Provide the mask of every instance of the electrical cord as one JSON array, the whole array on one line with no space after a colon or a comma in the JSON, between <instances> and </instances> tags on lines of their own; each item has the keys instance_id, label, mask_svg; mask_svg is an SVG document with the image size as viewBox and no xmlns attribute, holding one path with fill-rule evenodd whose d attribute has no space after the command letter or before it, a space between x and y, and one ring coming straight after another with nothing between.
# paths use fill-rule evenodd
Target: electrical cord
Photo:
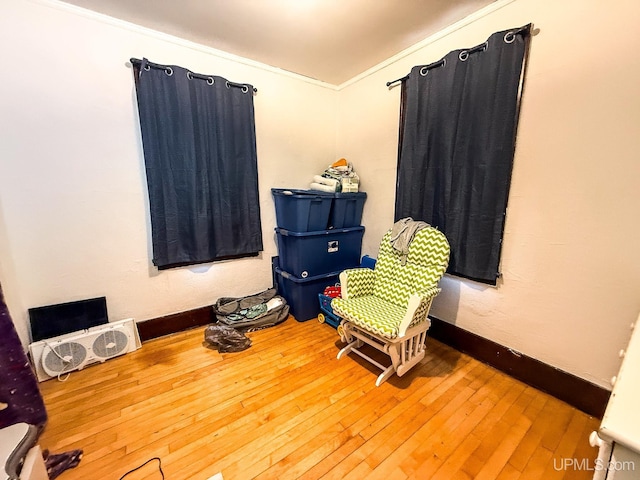
<instances>
[{"instance_id":1,"label":"electrical cord","mask_svg":"<svg viewBox=\"0 0 640 480\"><path fill-rule=\"evenodd\" d=\"M161 460L159 457L153 457L148 460L144 463L137 467L125 473L119 480L123 479L130 474L140 469L149 463L154 460L157 460L159 464L158 467L162 477L163 480L165 478L164 473L162 469Z\"/></svg>"},{"instance_id":2,"label":"electrical cord","mask_svg":"<svg viewBox=\"0 0 640 480\"><path fill-rule=\"evenodd\" d=\"M64 363L63 368L66 368L70 362L72 361L67 358L61 356L59 352L52 345L45 341L45 345ZM62 378L62 376L65 372L60 372L57 376L58 381L62 382L67 381L70 375L70 372L66 372L66 376L66 377ZM43 357L42 361L44 364L44 359Z\"/></svg>"}]
</instances>

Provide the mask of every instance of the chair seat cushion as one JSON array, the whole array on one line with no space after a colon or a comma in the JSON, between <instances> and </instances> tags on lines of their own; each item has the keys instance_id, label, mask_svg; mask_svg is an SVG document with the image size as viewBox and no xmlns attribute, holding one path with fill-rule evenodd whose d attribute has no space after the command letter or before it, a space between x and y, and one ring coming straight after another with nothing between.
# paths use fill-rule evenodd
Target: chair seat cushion
<instances>
[{"instance_id":1,"label":"chair seat cushion","mask_svg":"<svg viewBox=\"0 0 640 480\"><path fill-rule=\"evenodd\" d=\"M359 326L376 334L389 339L397 339L399 326L406 313L406 309L398 306L393 303L372 295L355 298L346 299L334 298L331 304L333 310L341 317Z\"/></svg>"}]
</instances>

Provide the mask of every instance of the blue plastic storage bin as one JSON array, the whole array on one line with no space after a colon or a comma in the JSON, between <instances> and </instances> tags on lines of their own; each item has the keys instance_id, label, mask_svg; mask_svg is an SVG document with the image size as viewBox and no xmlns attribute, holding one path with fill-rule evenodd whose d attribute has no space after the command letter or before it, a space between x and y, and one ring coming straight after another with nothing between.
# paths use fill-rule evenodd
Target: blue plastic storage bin
<instances>
[{"instance_id":1,"label":"blue plastic storage bin","mask_svg":"<svg viewBox=\"0 0 640 480\"><path fill-rule=\"evenodd\" d=\"M276 228L280 268L299 278L305 278L355 267L359 265L364 227L360 226L349 228L317 231L313 232L295 232L280 228Z\"/></svg>"},{"instance_id":2,"label":"blue plastic storage bin","mask_svg":"<svg viewBox=\"0 0 640 480\"><path fill-rule=\"evenodd\" d=\"M369 256L368 255L364 255L361 260L360 267L364 268L375 269L375 264L376 266L377 259Z\"/></svg>"},{"instance_id":3,"label":"blue plastic storage bin","mask_svg":"<svg viewBox=\"0 0 640 480\"><path fill-rule=\"evenodd\" d=\"M304 232L323 230L328 228L329 217L333 200L333 194L329 193L303 190L289 189L282 189L272 188L272 193L275 205L277 226L291 231Z\"/></svg>"},{"instance_id":4,"label":"blue plastic storage bin","mask_svg":"<svg viewBox=\"0 0 640 480\"><path fill-rule=\"evenodd\" d=\"M367 196L365 192L355 192L353 193L333 193L333 200L329 220L329 227L336 228L347 228L361 225L364 204Z\"/></svg>"},{"instance_id":5,"label":"blue plastic storage bin","mask_svg":"<svg viewBox=\"0 0 640 480\"><path fill-rule=\"evenodd\" d=\"M334 272L302 279L294 276L278 267L274 267L277 281L277 288L278 294L285 298L290 307L291 313L297 321L301 322L316 318L321 309L318 300L318 294L322 293L327 286L334 285L338 282L339 272Z\"/></svg>"}]
</instances>

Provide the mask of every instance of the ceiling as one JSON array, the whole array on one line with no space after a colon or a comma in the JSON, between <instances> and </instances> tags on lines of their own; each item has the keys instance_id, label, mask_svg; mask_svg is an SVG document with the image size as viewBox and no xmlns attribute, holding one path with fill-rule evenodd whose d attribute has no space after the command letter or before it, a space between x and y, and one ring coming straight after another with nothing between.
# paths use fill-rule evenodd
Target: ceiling
<instances>
[{"instance_id":1,"label":"ceiling","mask_svg":"<svg viewBox=\"0 0 640 480\"><path fill-rule=\"evenodd\" d=\"M65 2L240 56L332 84L339 85L394 55L493 2L495 0L180 0L65 0Z\"/></svg>"}]
</instances>

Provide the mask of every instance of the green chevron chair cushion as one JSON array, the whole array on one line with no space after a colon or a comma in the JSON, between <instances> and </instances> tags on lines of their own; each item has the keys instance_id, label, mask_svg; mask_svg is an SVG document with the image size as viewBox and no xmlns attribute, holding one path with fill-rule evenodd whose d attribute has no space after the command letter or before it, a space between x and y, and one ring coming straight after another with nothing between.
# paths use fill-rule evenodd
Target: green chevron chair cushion
<instances>
[{"instance_id":1,"label":"green chevron chair cushion","mask_svg":"<svg viewBox=\"0 0 640 480\"><path fill-rule=\"evenodd\" d=\"M346 278L346 282L341 279L343 292L346 292L347 298L357 297L365 295L372 295L375 281L375 275L374 271L368 268L357 268L355 269L349 269L344 272L345 274L342 278Z\"/></svg>"},{"instance_id":2,"label":"green chevron chair cushion","mask_svg":"<svg viewBox=\"0 0 640 480\"><path fill-rule=\"evenodd\" d=\"M391 244L390 239L391 231L386 233L381 243L375 270L376 276L373 295L386 299L399 306L406 307L410 294L436 287L448 264L449 252L449 246L444 234L432 227L428 227L418 231L410 245L406 263L402 265L400 253L395 250Z\"/></svg>"},{"instance_id":3,"label":"green chevron chair cushion","mask_svg":"<svg viewBox=\"0 0 640 480\"><path fill-rule=\"evenodd\" d=\"M389 338L396 338L398 334L398 327L405 314L405 309L396 305L393 303L372 295L367 296L346 300L339 298L334 298L331 305L335 312L337 309L342 317L358 325L379 335Z\"/></svg>"},{"instance_id":4,"label":"green chevron chair cushion","mask_svg":"<svg viewBox=\"0 0 640 480\"><path fill-rule=\"evenodd\" d=\"M434 296L439 292L437 286L447 267L450 253L449 245L443 233L432 227L427 227L417 231L409 247L409 251L404 264L399 253L393 247L390 241L391 229L384 236L380 245L378 257L374 271L364 272L369 269L356 269L345 271L341 277L342 284L347 283L347 297L332 300L332 309L341 317L377 334L392 339L397 337L399 324L405 316L409 299L412 294L418 294L427 298ZM412 324L426 319L427 306L424 315L415 315ZM421 305L431 304L423 301ZM424 309L419 308L417 313Z\"/></svg>"}]
</instances>

